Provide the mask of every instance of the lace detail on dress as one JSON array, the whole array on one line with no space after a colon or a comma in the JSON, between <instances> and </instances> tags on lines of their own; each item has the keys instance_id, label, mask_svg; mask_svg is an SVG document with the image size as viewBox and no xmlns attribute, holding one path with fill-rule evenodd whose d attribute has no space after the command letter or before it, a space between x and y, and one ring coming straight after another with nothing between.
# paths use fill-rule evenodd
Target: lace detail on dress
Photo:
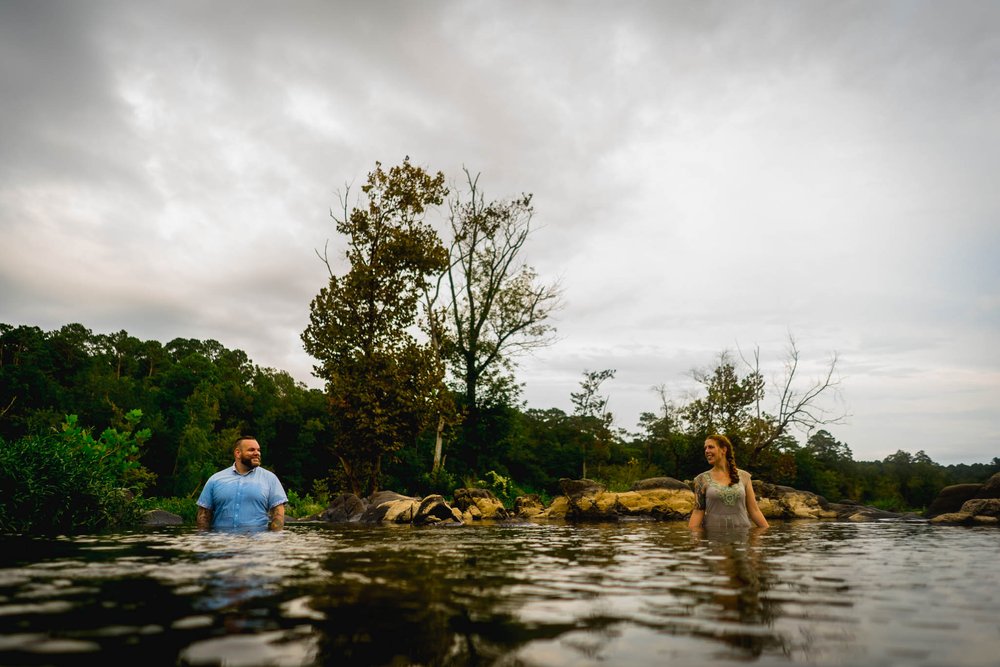
<instances>
[{"instance_id":1,"label":"lace detail on dress","mask_svg":"<svg viewBox=\"0 0 1000 667\"><path fill-rule=\"evenodd\" d=\"M741 483L734 485L722 485L709 476L709 483L716 488L723 503L728 506L733 506L740 500L742 495L741 490Z\"/></svg>"}]
</instances>

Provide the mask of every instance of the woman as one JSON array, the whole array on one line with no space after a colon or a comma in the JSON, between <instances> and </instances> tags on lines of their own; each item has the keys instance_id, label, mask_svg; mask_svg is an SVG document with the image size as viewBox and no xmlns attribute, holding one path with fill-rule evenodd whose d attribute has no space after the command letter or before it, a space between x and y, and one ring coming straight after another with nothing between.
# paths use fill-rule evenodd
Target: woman
<instances>
[{"instance_id":1,"label":"woman","mask_svg":"<svg viewBox=\"0 0 1000 667\"><path fill-rule=\"evenodd\" d=\"M769 525L758 506L749 473L736 467L733 446L727 437L722 435L711 435L705 440L704 450L706 458L712 469L698 475L694 480L696 504L689 521L689 527L693 529L704 526L708 528L748 528L754 525L765 529Z\"/></svg>"}]
</instances>

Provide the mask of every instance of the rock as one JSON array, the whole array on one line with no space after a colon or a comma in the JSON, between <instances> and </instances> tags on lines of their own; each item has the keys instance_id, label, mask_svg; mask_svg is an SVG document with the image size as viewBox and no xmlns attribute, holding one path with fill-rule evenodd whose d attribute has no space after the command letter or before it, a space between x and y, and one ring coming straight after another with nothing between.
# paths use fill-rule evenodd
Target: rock
<instances>
[{"instance_id":1,"label":"rock","mask_svg":"<svg viewBox=\"0 0 1000 667\"><path fill-rule=\"evenodd\" d=\"M980 498L979 497L966 501L961 507L960 511L977 517L982 516L987 517L1000 518L1000 498Z\"/></svg>"},{"instance_id":2,"label":"rock","mask_svg":"<svg viewBox=\"0 0 1000 667\"><path fill-rule=\"evenodd\" d=\"M142 520L142 525L148 526L183 525L183 518L179 515L164 510L154 509L144 513Z\"/></svg>"},{"instance_id":3,"label":"rock","mask_svg":"<svg viewBox=\"0 0 1000 667\"><path fill-rule=\"evenodd\" d=\"M753 486L758 505L766 518L789 519L804 519L839 518L836 510L831 507L829 502L821 496L810 492L797 490L791 487L772 484L758 480L753 480Z\"/></svg>"},{"instance_id":4,"label":"rock","mask_svg":"<svg viewBox=\"0 0 1000 667\"><path fill-rule=\"evenodd\" d=\"M954 513L959 511L964 502L976 496L984 484L958 484L944 487L925 512L925 517L932 518L945 513Z\"/></svg>"},{"instance_id":5,"label":"rock","mask_svg":"<svg viewBox=\"0 0 1000 667\"><path fill-rule=\"evenodd\" d=\"M530 494L526 496L520 496L515 499L513 511L515 516L522 518L533 518L545 511L545 507L538 494Z\"/></svg>"},{"instance_id":6,"label":"rock","mask_svg":"<svg viewBox=\"0 0 1000 667\"><path fill-rule=\"evenodd\" d=\"M614 509L619 516L627 516L631 517L644 516L660 520L681 520L687 518L695 507L695 496L693 491L681 482L682 488L671 487L666 489L662 486L616 494Z\"/></svg>"},{"instance_id":7,"label":"rock","mask_svg":"<svg viewBox=\"0 0 1000 667\"><path fill-rule=\"evenodd\" d=\"M959 512L944 513L931 518L930 522L936 524L981 525L1000 525L1000 498L975 498L964 502Z\"/></svg>"},{"instance_id":8,"label":"rock","mask_svg":"<svg viewBox=\"0 0 1000 667\"><path fill-rule=\"evenodd\" d=\"M657 477L640 480L632 484L630 491L640 491L660 489L677 490L691 490L691 485L679 480L669 477Z\"/></svg>"},{"instance_id":9,"label":"rock","mask_svg":"<svg viewBox=\"0 0 1000 667\"><path fill-rule=\"evenodd\" d=\"M604 486L592 480L559 480L565 495L555 499L549 507L536 516L550 519L561 518L577 521L600 521L617 520L624 517L647 517L657 519L682 519L687 517L694 508L694 493L687 485L671 478L659 478L646 484L637 483L640 489L622 493L608 492Z\"/></svg>"},{"instance_id":10,"label":"rock","mask_svg":"<svg viewBox=\"0 0 1000 667\"><path fill-rule=\"evenodd\" d=\"M473 520L502 520L510 518L511 514L504 506L502 502L488 489L476 488L459 488L454 491L453 504L463 515L467 513Z\"/></svg>"},{"instance_id":11,"label":"rock","mask_svg":"<svg viewBox=\"0 0 1000 667\"><path fill-rule=\"evenodd\" d=\"M974 497L977 499L993 499L1000 498L1000 472L993 475L984 483Z\"/></svg>"},{"instance_id":12,"label":"rock","mask_svg":"<svg viewBox=\"0 0 1000 667\"><path fill-rule=\"evenodd\" d=\"M955 512L953 513L949 513L941 514L930 519L928 523L935 524L968 524L972 523L973 519L972 515L964 512Z\"/></svg>"},{"instance_id":13,"label":"rock","mask_svg":"<svg viewBox=\"0 0 1000 667\"><path fill-rule=\"evenodd\" d=\"M576 480L565 478L561 478L559 483L564 495L571 499L575 499L587 496L592 496L605 491L605 487L596 481L588 479L582 479Z\"/></svg>"},{"instance_id":14,"label":"rock","mask_svg":"<svg viewBox=\"0 0 1000 667\"><path fill-rule=\"evenodd\" d=\"M355 522L360 520L368 506L366 502L353 493L344 493L338 495L331 500L327 508L313 518L318 520L335 523Z\"/></svg>"},{"instance_id":15,"label":"rock","mask_svg":"<svg viewBox=\"0 0 1000 667\"><path fill-rule=\"evenodd\" d=\"M412 517L412 523L416 526L448 522L463 524L462 515L460 511L450 506L441 495L434 494L426 497L421 501Z\"/></svg>"},{"instance_id":16,"label":"rock","mask_svg":"<svg viewBox=\"0 0 1000 667\"><path fill-rule=\"evenodd\" d=\"M570 502L568 497L564 496L557 496L552 502L544 511L536 515L536 518L543 519L567 519L570 509Z\"/></svg>"},{"instance_id":17,"label":"rock","mask_svg":"<svg viewBox=\"0 0 1000 667\"><path fill-rule=\"evenodd\" d=\"M369 498L369 504L359 519L360 523L380 523L384 522L407 523L412 521L421 501L417 498L404 496L394 492L384 491L375 494Z\"/></svg>"}]
</instances>

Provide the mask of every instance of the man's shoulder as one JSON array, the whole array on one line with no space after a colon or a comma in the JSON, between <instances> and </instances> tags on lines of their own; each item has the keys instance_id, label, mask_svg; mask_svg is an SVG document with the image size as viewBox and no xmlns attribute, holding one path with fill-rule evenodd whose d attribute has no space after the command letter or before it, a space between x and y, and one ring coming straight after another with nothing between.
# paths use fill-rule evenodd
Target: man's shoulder
<instances>
[{"instance_id":1,"label":"man's shoulder","mask_svg":"<svg viewBox=\"0 0 1000 667\"><path fill-rule=\"evenodd\" d=\"M271 479L277 480L277 475L271 471L263 467L256 468L257 473L266 478Z\"/></svg>"},{"instance_id":2,"label":"man's shoulder","mask_svg":"<svg viewBox=\"0 0 1000 667\"><path fill-rule=\"evenodd\" d=\"M228 476L233 472L233 468L232 466L222 469L211 475L208 481L217 480Z\"/></svg>"}]
</instances>

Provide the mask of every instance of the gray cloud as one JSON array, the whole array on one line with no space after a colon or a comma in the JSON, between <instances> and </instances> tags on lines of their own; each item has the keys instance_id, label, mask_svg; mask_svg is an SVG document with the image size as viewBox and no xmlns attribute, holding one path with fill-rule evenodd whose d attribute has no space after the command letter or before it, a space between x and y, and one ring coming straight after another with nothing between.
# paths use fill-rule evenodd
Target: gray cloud
<instances>
[{"instance_id":1,"label":"gray cloud","mask_svg":"<svg viewBox=\"0 0 1000 667\"><path fill-rule=\"evenodd\" d=\"M311 300L327 276L314 251L329 240L333 256L343 248L327 215L349 183L360 184L376 160L393 165L406 155L460 183L463 165L475 173L489 198L534 192L537 224L528 259L547 280L560 280L567 291L557 344L521 362L531 405L567 408L584 369L617 368L611 404L624 428L659 403L650 387L664 383L679 398L692 387L686 373L726 349L758 345L775 365L791 331L814 370L835 350L840 354L851 423L833 430L862 459L922 448L940 462L992 459L998 446L1000 287L998 213L998 42L999 8L989 3L607 3L213 2L7 2L0 9L0 321L54 328L75 320L99 331L125 330L145 338L212 338L317 386L299 339Z\"/></svg>"}]
</instances>

